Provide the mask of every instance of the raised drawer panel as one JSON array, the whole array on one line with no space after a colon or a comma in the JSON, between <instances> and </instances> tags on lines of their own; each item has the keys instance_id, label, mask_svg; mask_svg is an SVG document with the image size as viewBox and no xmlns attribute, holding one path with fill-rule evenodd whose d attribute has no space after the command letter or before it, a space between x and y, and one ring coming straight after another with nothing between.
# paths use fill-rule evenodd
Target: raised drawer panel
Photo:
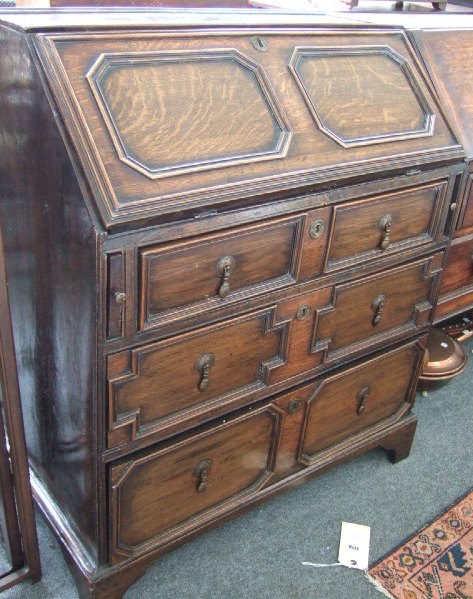
<instances>
[{"instance_id":1,"label":"raised drawer panel","mask_svg":"<svg viewBox=\"0 0 473 599\"><path fill-rule=\"evenodd\" d=\"M431 158L458 157L463 154L423 77L403 32L391 30L354 34L349 30L293 30L284 34L253 31L222 33L210 36L149 33L143 36L81 35L80 41L52 34L38 40L38 51L52 73L51 85L69 126L77 132L79 158L89 165L86 171L98 206L106 225L164 215L245 198L251 202L258 194L362 174L428 162Z\"/></svg>"},{"instance_id":2,"label":"raised drawer panel","mask_svg":"<svg viewBox=\"0 0 473 599\"><path fill-rule=\"evenodd\" d=\"M303 273L318 274L322 268L327 231L316 239L311 239L306 232L302 246L302 234L307 220L312 221L327 213L327 209L321 209L290 218L278 219L254 226L244 227L224 233L183 242L143 249L140 253L141 292L140 309L140 328L146 329L174 319L184 318L204 310L215 310L224 305L259 295L295 283L297 279L302 253L304 258Z\"/></svg>"},{"instance_id":3,"label":"raised drawer panel","mask_svg":"<svg viewBox=\"0 0 473 599\"><path fill-rule=\"evenodd\" d=\"M282 324L272 328L273 311L269 309L231 320L223 324L210 327L170 339L112 355L108 358L109 404L109 446L117 446L179 423L184 415L187 419L208 413L213 408L228 406L254 392L267 386L270 371L282 363L286 325Z\"/></svg>"},{"instance_id":4,"label":"raised drawer panel","mask_svg":"<svg viewBox=\"0 0 473 599\"><path fill-rule=\"evenodd\" d=\"M326 352L325 362L328 363L372 346L381 341L400 335L405 335L429 321L434 301L443 258L443 253L435 255L389 271L352 282L335 286L333 291L331 305L320 311L319 323L316 329L314 345L315 350Z\"/></svg>"},{"instance_id":5,"label":"raised drawer panel","mask_svg":"<svg viewBox=\"0 0 473 599\"><path fill-rule=\"evenodd\" d=\"M110 488L112 523L112 540L111 545L112 561L116 561L145 550L150 545L164 544L168 540L218 515L267 484L271 477L279 439L280 413L269 406L244 416L232 419L209 430L166 448L151 451L111 467L110 478Z\"/></svg>"},{"instance_id":6,"label":"raised drawer panel","mask_svg":"<svg viewBox=\"0 0 473 599\"><path fill-rule=\"evenodd\" d=\"M438 182L361 201L347 203L334 208L333 231L328 256L327 267L328 271L345 267L410 247L435 241L439 233L446 189L446 182Z\"/></svg>"},{"instance_id":7,"label":"raised drawer panel","mask_svg":"<svg viewBox=\"0 0 473 599\"><path fill-rule=\"evenodd\" d=\"M352 437L386 420L399 418L410 409L418 372L423 354L421 346L413 344L369 360L353 368L321 380L316 386L307 403L307 412L300 454L300 459L309 465L320 453L343 442L353 442Z\"/></svg>"}]
</instances>

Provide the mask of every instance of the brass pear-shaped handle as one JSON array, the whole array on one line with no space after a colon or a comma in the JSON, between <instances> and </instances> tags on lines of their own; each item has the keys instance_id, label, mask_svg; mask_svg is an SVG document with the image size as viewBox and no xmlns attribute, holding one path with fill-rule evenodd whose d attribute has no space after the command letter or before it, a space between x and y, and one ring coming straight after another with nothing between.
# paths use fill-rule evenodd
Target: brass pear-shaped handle
<instances>
[{"instance_id":1,"label":"brass pear-shaped handle","mask_svg":"<svg viewBox=\"0 0 473 599\"><path fill-rule=\"evenodd\" d=\"M211 367L215 364L215 356L211 353L207 353L199 357L195 365L196 370L201 373L201 378L199 382L198 387L199 391L204 392L208 387L210 380L210 371Z\"/></svg>"},{"instance_id":2,"label":"brass pear-shaped handle","mask_svg":"<svg viewBox=\"0 0 473 599\"><path fill-rule=\"evenodd\" d=\"M370 391L369 387L365 386L358 392L357 399L358 403L357 414L358 416L362 416L364 414L366 407L366 403L368 399Z\"/></svg>"},{"instance_id":3,"label":"brass pear-shaped handle","mask_svg":"<svg viewBox=\"0 0 473 599\"><path fill-rule=\"evenodd\" d=\"M208 458L201 460L194 470L193 475L198 479L197 492L202 493L207 489L208 483L208 478L210 470L211 464L211 459Z\"/></svg>"},{"instance_id":4,"label":"brass pear-shaped handle","mask_svg":"<svg viewBox=\"0 0 473 599\"><path fill-rule=\"evenodd\" d=\"M390 214L386 214L381 218L379 222L379 226L382 232L382 238L380 244L380 249L383 251L389 248L391 244L390 236L392 227L392 217Z\"/></svg>"},{"instance_id":5,"label":"brass pear-shaped handle","mask_svg":"<svg viewBox=\"0 0 473 599\"><path fill-rule=\"evenodd\" d=\"M375 297L372 303L372 309L374 313L374 316L372 320L372 326L376 326L380 323L383 312L386 304L387 298L385 294L380 294Z\"/></svg>"},{"instance_id":6,"label":"brass pear-shaped handle","mask_svg":"<svg viewBox=\"0 0 473 599\"><path fill-rule=\"evenodd\" d=\"M235 260L233 256L226 256L218 260L217 265L217 272L221 277L221 283L218 292L219 295L222 299L226 297L230 291L230 277L235 267Z\"/></svg>"}]
</instances>

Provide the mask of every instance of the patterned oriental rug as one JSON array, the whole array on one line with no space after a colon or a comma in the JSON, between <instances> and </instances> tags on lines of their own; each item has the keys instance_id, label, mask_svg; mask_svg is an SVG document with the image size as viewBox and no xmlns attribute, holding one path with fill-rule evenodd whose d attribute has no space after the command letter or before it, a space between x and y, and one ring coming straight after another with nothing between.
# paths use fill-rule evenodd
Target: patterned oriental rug
<instances>
[{"instance_id":1,"label":"patterned oriental rug","mask_svg":"<svg viewBox=\"0 0 473 599\"><path fill-rule=\"evenodd\" d=\"M397 599L473 599L473 490L442 515L388 555L370 567L368 576L378 589L389 597Z\"/></svg>"}]
</instances>

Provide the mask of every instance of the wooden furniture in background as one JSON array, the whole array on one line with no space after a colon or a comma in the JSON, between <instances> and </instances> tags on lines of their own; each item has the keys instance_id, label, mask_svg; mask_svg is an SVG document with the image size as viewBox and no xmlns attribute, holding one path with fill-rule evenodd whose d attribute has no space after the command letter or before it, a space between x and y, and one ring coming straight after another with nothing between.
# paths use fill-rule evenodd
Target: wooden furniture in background
<instances>
[{"instance_id":1,"label":"wooden furniture in background","mask_svg":"<svg viewBox=\"0 0 473 599\"><path fill-rule=\"evenodd\" d=\"M451 229L451 207L464 169L463 154L404 31L352 25L338 18L253 11L223 14L107 11L90 13L11 13L0 29L2 147L0 217L5 226L14 329L36 500L63 544L84 598L118 599L157 557L193 536L280 491L374 447L384 447L394 461L408 456L417 422L411 410Z\"/></svg>"},{"instance_id":2,"label":"wooden furniture in background","mask_svg":"<svg viewBox=\"0 0 473 599\"><path fill-rule=\"evenodd\" d=\"M3 238L0 230L0 397L0 539L5 550L7 559L11 565L11 570L0 572L0 593L28 578L37 581L41 576L41 569L32 497L29 479L28 461L23 424L23 417L19 391L8 291L8 278L5 266Z\"/></svg>"},{"instance_id":3,"label":"wooden furniture in background","mask_svg":"<svg viewBox=\"0 0 473 599\"><path fill-rule=\"evenodd\" d=\"M465 149L468 162L456 213L454 239L448 255L448 260L442 280L441 295L436 315L436 320L442 320L469 309L473 308L473 68L473 24L464 23L463 28L447 29L433 29L412 32L413 38L427 68L436 90Z\"/></svg>"}]
</instances>

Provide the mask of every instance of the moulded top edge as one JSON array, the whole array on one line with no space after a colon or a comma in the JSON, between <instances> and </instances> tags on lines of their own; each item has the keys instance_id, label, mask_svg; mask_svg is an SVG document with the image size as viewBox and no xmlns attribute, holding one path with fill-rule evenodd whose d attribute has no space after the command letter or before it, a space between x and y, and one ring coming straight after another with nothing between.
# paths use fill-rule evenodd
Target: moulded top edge
<instances>
[{"instance_id":1,"label":"moulded top edge","mask_svg":"<svg viewBox=\"0 0 473 599\"><path fill-rule=\"evenodd\" d=\"M0 11L0 23L28 32L62 31L67 30L166 27L222 27L227 26L236 27L259 26L337 26L341 25L356 27L361 26L345 16L330 15L313 12L251 9L200 9L192 11L188 9L169 9L163 8L147 9L133 8L132 12L128 9L110 8L106 11L102 9L76 9L21 9Z\"/></svg>"}]
</instances>

